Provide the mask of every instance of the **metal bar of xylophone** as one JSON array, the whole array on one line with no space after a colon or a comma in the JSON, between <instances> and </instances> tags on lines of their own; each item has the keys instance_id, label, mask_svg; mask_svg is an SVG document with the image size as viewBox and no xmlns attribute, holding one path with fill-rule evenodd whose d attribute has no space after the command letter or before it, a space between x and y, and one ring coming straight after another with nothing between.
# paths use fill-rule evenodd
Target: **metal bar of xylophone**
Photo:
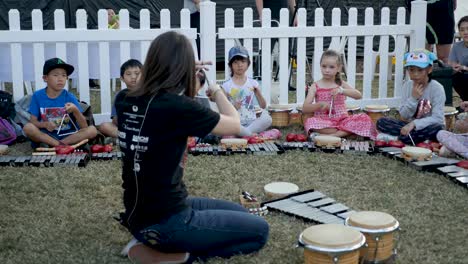
<instances>
[{"instance_id":1,"label":"metal bar of xylophone","mask_svg":"<svg viewBox=\"0 0 468 264\"><path fill-rule=\"evenodd\" d=\"M5 166L22 167L31 166L38 167L42 166L47 167L65 167L69 166L86 167L90 159L88 154L84 153L78 154L58 155L20 156L0 156L0 166Z\"/></svg>"},{"instance_id":2,"label":"metal bar of xylophone","mask_svg":"<svg viewBox=\"0 0 468 264\"><path fill-rule=\"evenodd\" d=\"M280 199L263 203L262 206L267 206L268 210L272 211L276 211L300 218L307 221L312 221L318 223L323 223L330 224L328 223L343 224L345 219L352 213L356 212L341 203L337 203L334 199L328 197L320 192L312 190L308 190L302 192L296 193Z\"/></svg>"},{"instance_id":3,"label":"metal bar of xylophone","mask_svg":"<svg viewBox=\"0 0 468 264\"><path fill-rule=\"evenodd\" d=\"M284 153L284 149L279 145L272 142L265 142L263 143L254 144L250 144L243 146L226 146L218 145L198 144L194 147L189 149L189 154L196 155L204 154L207 155L216 155L214 156L223 155L241 154L264 155L275 155Z\"/></svg>"},{"instance_id":4,"label":"metal bar of xylophone","mask_svg":"<svg viewBox=\"0 0 468 264\"><path fill-rule=\"evenodd\" d=\"M282 144L281 142L281 147L285 150L307 150L313 152L317 149L316 148L313 142L283 142Z\"/></svg>"},{"instance_id":5,"label":"metal bar of xylophone","mask_svg":"<svg viewBox=\"0 0 468 264\"><path fill-rule=\"evenodd\" d=\"M92 161L93 160L121 160L123 156L123 153L120 151L115 151L111 152L95 153L92 153L90 157Z\"/></svg>"},{"instance_id":6,"label":"metal bar of xylophone","mask_svg":"<svg viewBox=\"0 0 468 264\"><path fill-rule=\"evenodd\" d=\"M372 142L368 141L345 140L344 140L341 145L340 149L342 153L353 154L374 154L375 152L374 146Z\"/></svg>"},{"instance_id":7,"label":"metal bar of xylophone","mask_svg":"<svg viewBox=\"0 0 468 264\"><path fill-rule=\"evenodd\" d=\"M468 188L468 169L466 169L453 165L448 165L450 166L438 167L437 171L442 174L449 178L455 182L467 188Z\"/></svg>"}]
</instances>

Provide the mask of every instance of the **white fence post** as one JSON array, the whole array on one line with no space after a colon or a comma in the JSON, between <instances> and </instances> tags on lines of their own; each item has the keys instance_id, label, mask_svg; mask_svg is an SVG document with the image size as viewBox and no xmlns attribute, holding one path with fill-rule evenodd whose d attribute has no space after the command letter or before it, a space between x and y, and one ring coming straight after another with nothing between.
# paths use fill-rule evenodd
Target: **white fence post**
<instances>
[{"instance_id":1,"label":"white fence post","mask_svg":"<svg viewBox=\"0 0 468 264\"><path fill-rule=\"evenodd\" d=\"M423 49L425 46L425 40L426 22L427 16L426 18L427 2L425 1L417 0L412 2L411 3L411 14L410 21L412 28L412 32L410 38L410 50L419 49Z\"/></svg>"},{"instance_id":2,"label":"white fence post","mask_svg":"<svg viewBox=\"0 0 468 264\"><path fill-rule=\"evenodd\" d=\"M322 77L320 69L320 59L323 53L323 37L315 37L314 40L313 66L313 79L314 81L318 81ZM314 27L319 29L323 27L324 16L324 12L322 8L318 8L316 9L315 10L315 16Z\"/></svg>"},{"instance_id":3,"label":"white fence post","mask_svg":"<svg viewBox=\"0 0 468 264\"><path fill-rule=\"evenodd\" d=\"M22 45L19 43L11 43L10 45L11 53L10 53L12 81L13 81L13 97L16 102L24 96L23 79L23 70ZM14 9L9 11L9 27L10 31L20 31L20 15L18 10Z\"/></svg>"},{"instance_id":4,"label":"white fence post","mask_svg":"<svg viewBox=\"0 0 468 264\"><path fill-rule=\"evenodd\" d=\"M226 39L224 42L225 65L225 75L224 79L227 80L230 78L230 69L228 64L229 60L229 56L228 55L230 48L232 48L235 44L235 43L233 39ZM229 29L234 28L234 10L231 8L229 8L225 10L225 28Z\"/></svg>"},{"instance_id":5,"label":"white fence post","mask_svg":"<svg viewBox=\"0 0 468 264\"><path fill-rule=\"evenodd\" d=\"M364 48L363 83L363 99L370 99L372 90L372 83L374 72L373 73L374 66L372 65L373 47L373 40L374 36L370 35L371 36L365 36L364 41ZM371 8L366 8L365 13L365 26L369 26L373 25L374 14L374 10Z\"/></svg>"},{"instance_id":6,"label":"white fence post","mask_svg":"<svg viewBox=\"0 0 468 264\"><path fill-rule=\"evenodd\" d=\"M388 56L389 46L389 35L381 35L379 43L379 50L378 48L380 59L379 64L379 98L383 98L387 97L387 81L388 69L389 65L388 60L389 54ZM390 25L390 12L389 8L385 7L381 9L381 25Z\"/></svg>"},{"instance_id":7,"label":"white fence post","mask_svg":"<svg viewBox=\"0 0 468 264\"><path fill-rule=\"evenodd\" d=\"M42 78L43 74L43 65L45 60L44 55L44 43L33 43L33 59L34 65L35 87L35 91L46 86ZM43 24L42 13L39 9L32 10L32 31L43 31ZM32 94L32 91L28 91L28 94Z\"/></svg>"},{"instance_id":8,"label":"white fence post","mask_svg":"<svg viewBox=\"0 0 468 264\"><path fill-rule=\"evenodd\" d=\"M243 45L247 50L248 51L250 56L251 62L247 71L247 76L252 78L253 76L253 60L254 62L253 53L253 42L252 38L247 38L243 40ZM244 9L243 18L243 27L246 28L252 28L253 26L253 10L250 8L246 8Z\"/></svg>"},{"instance_id":9,"label":"white fence post","mask_svg":"<svg viewBox=\"0 0 468 264\"><path fill-rule=\"evenodd\" d=\"M110 59L109 42L105 41L101 41L98 43L99 49L99 62L100 84L100 91L101 113L111 114L111 100L108 100L111 98L110 85ZM107 11L101 8L98 12L98 31L108 31L108 22Z\"/></svg>"},{"instance_id":10,"label":"white fence post","mask_svg":"<svg viewBox=\"0 0 468 264\"><path fill-rule=\"evenodd\" d=\"M267 104L271 104L272 79L271 81L272 76L271 67L271 37L262 37L262 50L261 63L262 67L261 71L262 81L262 92ZM262 29L266 29L271 28L271 12L269 8L263 9L262 14ZM284 67L289 64L286 64L281 67Z\"/></svg>"},{"instance_id":11,"label":"white fence post","mask_svg":"<svg viewBox=\"0 0 468 264\"><path fill-rule=\"evenodd\" d=\"M128 41L123 41L121 42L120 43L120 63L121 65L130 59L130 42ZM127 9L121 9L119 12L119 29L122 30L126 30L130 29L129 24L129 13ZM120 81L121 85L121 89L127 88L125 83L122 81ZM115 88L114 83L113 81L112 90L115 91L116 86Z\"/></svg>"},{"instance_id":12,"label":"white fence post","mask_svg":"<svg viewBox=\"0 0 468 264\"><path fill-rule=\"evenodd\" d=\"M347 81L349 85L355 88L356 82L356 61L357 37L351 35L348 39L348 54L346 66L346 71ZM352 26L356 26L357 24L357 20L358 12L356 8L350 8L349 12L349 16L348 25Z\"/></svg>"},{"instance_id":13,"label":"white fence post","mask_svg":"<svg viewBox=\"0 0 468 264\"><path fill-rule=\"evenodd\" d=\"M89 77L88 47L88 42L78 42L77 46L78 50L78 58L77 56L78 62L78 86L79 96L80 100L90 104ZM86 32L87 28L87 15L85 9L81 9L77 11L76 18L76 23L78 32Z\"/></svg>"},{"instance_id":14,"label":"white fence post","mask_svg":"<svg viewBox=\"0 0 468 264\"><path fill-rule=\"evenodd\" d=\"M293 64L289 60L289 38L280 38L279 41L280 54L279 55L279 63L280 91L279 104L288 104L289 79L289 75L292 71ZM280 24L279 28L284 31L288 31L289 27L289 9L283 8L280 12ZM271 63L267 65L271 68ZM289 66L292 68L290 72ZM289 67L286 67L287 64Z\"/></svg>"},{"instance_id":15,"label":"white fence post","mask_svg":"<svg viewBox=\"0 0 468 264\"><path fill-rule=\"evenodd\" d=\"M308 62L306 51L306 38L302 37L297 38L297 54L296 58L297 64L296 97L296 103L303 103L305 99L306 73L306 62ZM299 28L306 27L307 19L307 12L305 8L300 8L297 13L298 19L298 23L297 27Z\"/></svg>"},{"instance_id":16,"label":"white fence post","mask_svg":"<svg viewBox=\"0 0 468 264\"><path fill-rule=\"evenodd\" d=\"M209 66L209 71L207 71L207 77L211 80L216 80L216 3L209 1L204 1L200 3L200 15L201 19L200 24L200 34L201 38L200 45L201 57L200 57L202 61L209 61L213 62L213 65Z\"/></svg>"},{"instance_id":17,"label":"white fence post","mask_svg":"<svg viewBox=\"0 0 468 264\"><path fill-rule=\"evenodd\" d=\"M142 9L144 10L140 10L140 29L150 29L150 14L148 9ZM151 41L141 41L140 46L140 53L141 51L140 58L140 62L144 64L146 57L147 52L149 48Z\"/></svg>"},{"instance_id":18,"label":"white fence post","mask_svg":"<svg viewBox=\"0 0 468 264\"><path fill-rule=\"evenodd\" d=\"M405 35L397 35L395 41L395 67L394 90L394 97L400 97L402 93L403 80L404 76L403 57L407 47L407 43ZM402 7L397 10L397 25L404 25L406 18L406 9Z\"/></svg>"},{"instance_id":19,"label":"white fence post","mask_svg":"<svg viewBox=\"0 0 468 264\"><path fill-rule=\"evenodd\" d=\"M65 14L63 10L55 10L54 15L54 26L56 31L65 30ZM67 58L67 50L66 43L64 42L57 42L56 45L56 57L66 61L68 64L69 62ZM64 89L68 89L68 82L66 82Z\"/></svg>"}]
</instances>

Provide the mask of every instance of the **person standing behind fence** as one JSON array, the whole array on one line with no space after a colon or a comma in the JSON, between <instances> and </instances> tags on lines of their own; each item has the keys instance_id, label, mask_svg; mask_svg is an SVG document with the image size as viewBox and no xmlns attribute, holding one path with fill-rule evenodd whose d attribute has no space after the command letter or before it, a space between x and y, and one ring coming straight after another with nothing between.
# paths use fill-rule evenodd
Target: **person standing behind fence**
<instances>
[{"instance_id":1,"label":"person standing behind fence","mask_svg":"<svg viewBox=\"0 0 468 264\"><path fill-rule=\"evenodd\" d=\"M88 126L85 118L82 113L83 111L76 97L71 93L63 89L68 80L68 76L74 71L74 67L57 58L53 58L46 61L43 68L43 80L48 84L46 88L34 92L29 109L31 115L30 122L25 125L23 129L24 133L34 143L33 147L40 143L44 143L50 146L69 145L82 141L84 139L93 139L97 133L95 126Z\"/></svg>"},{"instance_id":2,"label":"person standing behind fence","mask_svg":"<svg viewBox=\"0 0 468 264\"><path fill-rule=\"evenodd\" d=\"M120 70L120 79L124 82L128 89L122 89L119 93L127 90L132 91L136 89L140 74L142 66L141 62L135 59L130 59L121 65ZM104 122L99 126L99 130L103 135L114 138L117 138L118 133L117 124L117 118L116 114L115 103L112 108L111 117L112 122ZM116 93L115 99L118 95Z\"/></svg>"},{"instance_id":3,"label":"person standing behind fence","mask_svg":"<svg viewBox=\"0 0 468 264\"><path fill-rule=\"evenodd\" d=\"M231 73L231 78L223 83L222 87L230 100L239 113L241 124L241 130L239 136L250 136L255 133L263 132L271 126L272 122L272 118L266 110L263 110L261 114L257 119L256 115L255 106L257 101L260 108L265 109L266 107L266 102L260 90L258 82L247 76L246 73L251 63L248 52L243 46L234 46L229 51L229 59L228 63Z\"/></svg>"},{"instance_id":4,"label":"person standing behind fence","mask_svg":"<svg viewBox=\"0 0 468 264\"><path fill-rule=\"evenodd\" d=\"M112 8L106 8L108 17L108 28L111 29L119 29L119 17Z\"/></svg>"},{"instance_id":5,"label":"person standing behind fence","mask_svg":"<svg viewBox=\"0 0 468 264\"><path fill-rule=\"evenodd\" d=\"M452 47L449 57L449 63L455 71L455 73L452 78L453 83L453 87L460 96L463 101L468 101L468 16L464 16L459 20L458 25L459 34L462 39L461 41L455 43Z\"/></svg>"},{"instance_id":6,"label":"person standing behind fence","mask_svg":"<svg viewBox=\"0 0 468 264\"><path fill-rule=\"evenodd\" d=\"M200 0L184 0L184 8L188 9L190 12L190 24L192 28L196 28L197 29L197 33L200 33ZM198 36L196 39L197 49L197 53L199 57L200 55L200 39Z\"/></svg>"},{"instance_id":7,"label":"person standing behind fence","mask_svg":"<svg viewBox=\"0 0 468 264\"><path fill-rule=\"evenodd\" d=\"M130 258L140 263L144 257L151 257L157 263L181 263L186 261L189 254L192 260L196 258L229 257L238 254L247 254L258 250L264 246L268 238L269 228L267 223L263 218L250 214L239 204L222 200L188 196L186 187L182 179L187 155L187 141L189 136L203 137L210 133L221 135L230 135L240 133L240 121L236 110L228 100L219 85L213 82L208 88L207 96L218 105L219 113L214 112L195 101L193 97L197 94L196 67L192 47L188 39L182 34L171 31L159 35L150 45L137 89L120 93L115 102L117 112L120 148L124 154L122 174L124 192L123 196L125 211L122 217L122 224L127 227L136 239L131 241L125 249Z\"/></svg>"},{"instance_id":8,"label":"person standing behind fence","mask_svg":"<svg viewBox=\"0 0 468 264\"><path fill-rule=\"evenodd\" d=\"M398 120L391 118L384 117L377 120L377 129L386 135L379 134L378 139L396 140L398 139L406 144L419 143L428 140L435 141L437 132L445 127L444 106L446 98L443 86L438 82L430 78L433 62L436 58L435 54L426 50L415 50L405 54L405 66L410 78L402 87L402 102L399 111L400 115L403 120Z\"/></svg>"},{"instance_id":9,"label":"person standing behind fence","mask_svg":"<svg viewBox=\"0 0 468 264\"><path fill-rule=\"evenodd\" d=\"M350 97L354 99L361 99L361 93L345 82L341 80L341 72L342 64L340 55L335 50L328 50L323 53L320 62L321 72L323 77L311 85L308 90L308 94L303 105L303 113L314 113L314 117L308 118L304 124L305 132L311 134L312 132L340 137L344 137L354 134L364 137L375 139L376 135L375 127L370 117L365 114L357 114L349 115L345 103L346 97Z\"/></svg>"},{"instance_id":10,"label":"person standing behind fence","mask_svg":"<svg viewBox=\"0 0 468 264\"><path fill-rule=\"evenodd\" d=\"M427 4L426 33L426 49L432 51L433 49L433 45L436 45L437 58L447 64L450 51L454 39L455 29L454 11L456 8L457 0L426 0ZM410 9L412 0L411 0L407 0L407 4Z\"/></svg>"}]
</instances>

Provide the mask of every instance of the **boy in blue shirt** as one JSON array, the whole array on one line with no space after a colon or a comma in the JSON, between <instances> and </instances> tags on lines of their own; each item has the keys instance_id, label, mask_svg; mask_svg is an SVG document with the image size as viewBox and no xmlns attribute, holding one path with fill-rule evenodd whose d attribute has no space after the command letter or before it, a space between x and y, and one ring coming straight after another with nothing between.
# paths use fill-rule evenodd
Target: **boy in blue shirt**
<instances>
[{"instance_id":1,"label":"boy in blue shirt","mask_svg":"<svg viewBox=\"0 0 468 264\"><path fill-rule=\"evenodd\" d=\"M37 91L33 94L29 110L31 117L29 122L24 126L23 130L26 136L33 142L33 146L38 144L43 143L53 147L59 145L71 145L79 142L85 139L93 139L97 133L95 126L88 126L85 118L82 113L82 109L76 97L71 93L63 89L68 79L68 76L74 71L74 67L57 58L53 58L46 61L43 68L43 80L47 83L47 87Z\"/></svg>"},{"instance_id":2,"label":"boy in blue shirt","mask_svg":"<svg viewBox=\"0 0 468 264\"><path fill-rule=\"evenodd\" d=\"M128 90L132 91L136 89L137 85L139 79L142 66L141 62L135 59L130 59L121 65L120 70L120 78L127 86ZM117 123L117 119L115 105L113 105L111 115L112 122L105 122L101 124L98 128L101 133L106 136L109 137L117 138L118 134ZM114 97L117 98L118 94ZM119 93L123 91L122 89Z\"/></svg>"}]
</instances>

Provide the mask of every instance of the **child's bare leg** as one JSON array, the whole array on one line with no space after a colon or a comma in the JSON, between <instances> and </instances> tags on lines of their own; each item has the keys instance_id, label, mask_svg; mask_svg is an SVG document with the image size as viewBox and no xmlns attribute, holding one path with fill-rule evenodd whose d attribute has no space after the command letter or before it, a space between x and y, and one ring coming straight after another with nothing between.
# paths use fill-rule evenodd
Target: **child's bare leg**
<instances>
[{"instance_id":1,"label":"child's bare leg","mask_svg":"<svg viewBox=\"0 0 468 264\"><path fill-rule=\"evenodd\" d=\"M79 142L85 139L91 139L97 136L97 129L93 126L89 126L86 128L80 129L79 131L63 139L62 141L64 144L71 145Z\"/></svg>"},{"instance_id":2,"label":"child's bare leg","mask_svg":"<svg viewBox=\"0 0 468 264\"><path fill-rule=\"evenodd\" d=\"M352 133L345 131L341 130L337 130L335 133L329 134L332 136L341 137L339 138L346 137L352 134Z\"/></svg>"},{"instance_id":3,"label":"child's bare leg","mask_svg":"<svg viewBox=\"0 0 468 264\"><path fill-rule=\"evenodd\" d=\"M115 125L111 122L103 122L99 127L99 131L106 136L113 137L113 138L117 138L118 134L118 130L116 125Z\"/></svg>"},{"instance_id":4,"label":"child's bare leg","mask_svg":"<svg viewBox=\"0 0 468 264\"><path fill-rule=\"evenodd\" d=\"M60 144L60 142L47 134L42 132L40 129L31 123L27 123L24 127L23 130L26 136L34 142L39 143L44 143L51 146L56 146Z\"/></svg>"}]
</instances>

